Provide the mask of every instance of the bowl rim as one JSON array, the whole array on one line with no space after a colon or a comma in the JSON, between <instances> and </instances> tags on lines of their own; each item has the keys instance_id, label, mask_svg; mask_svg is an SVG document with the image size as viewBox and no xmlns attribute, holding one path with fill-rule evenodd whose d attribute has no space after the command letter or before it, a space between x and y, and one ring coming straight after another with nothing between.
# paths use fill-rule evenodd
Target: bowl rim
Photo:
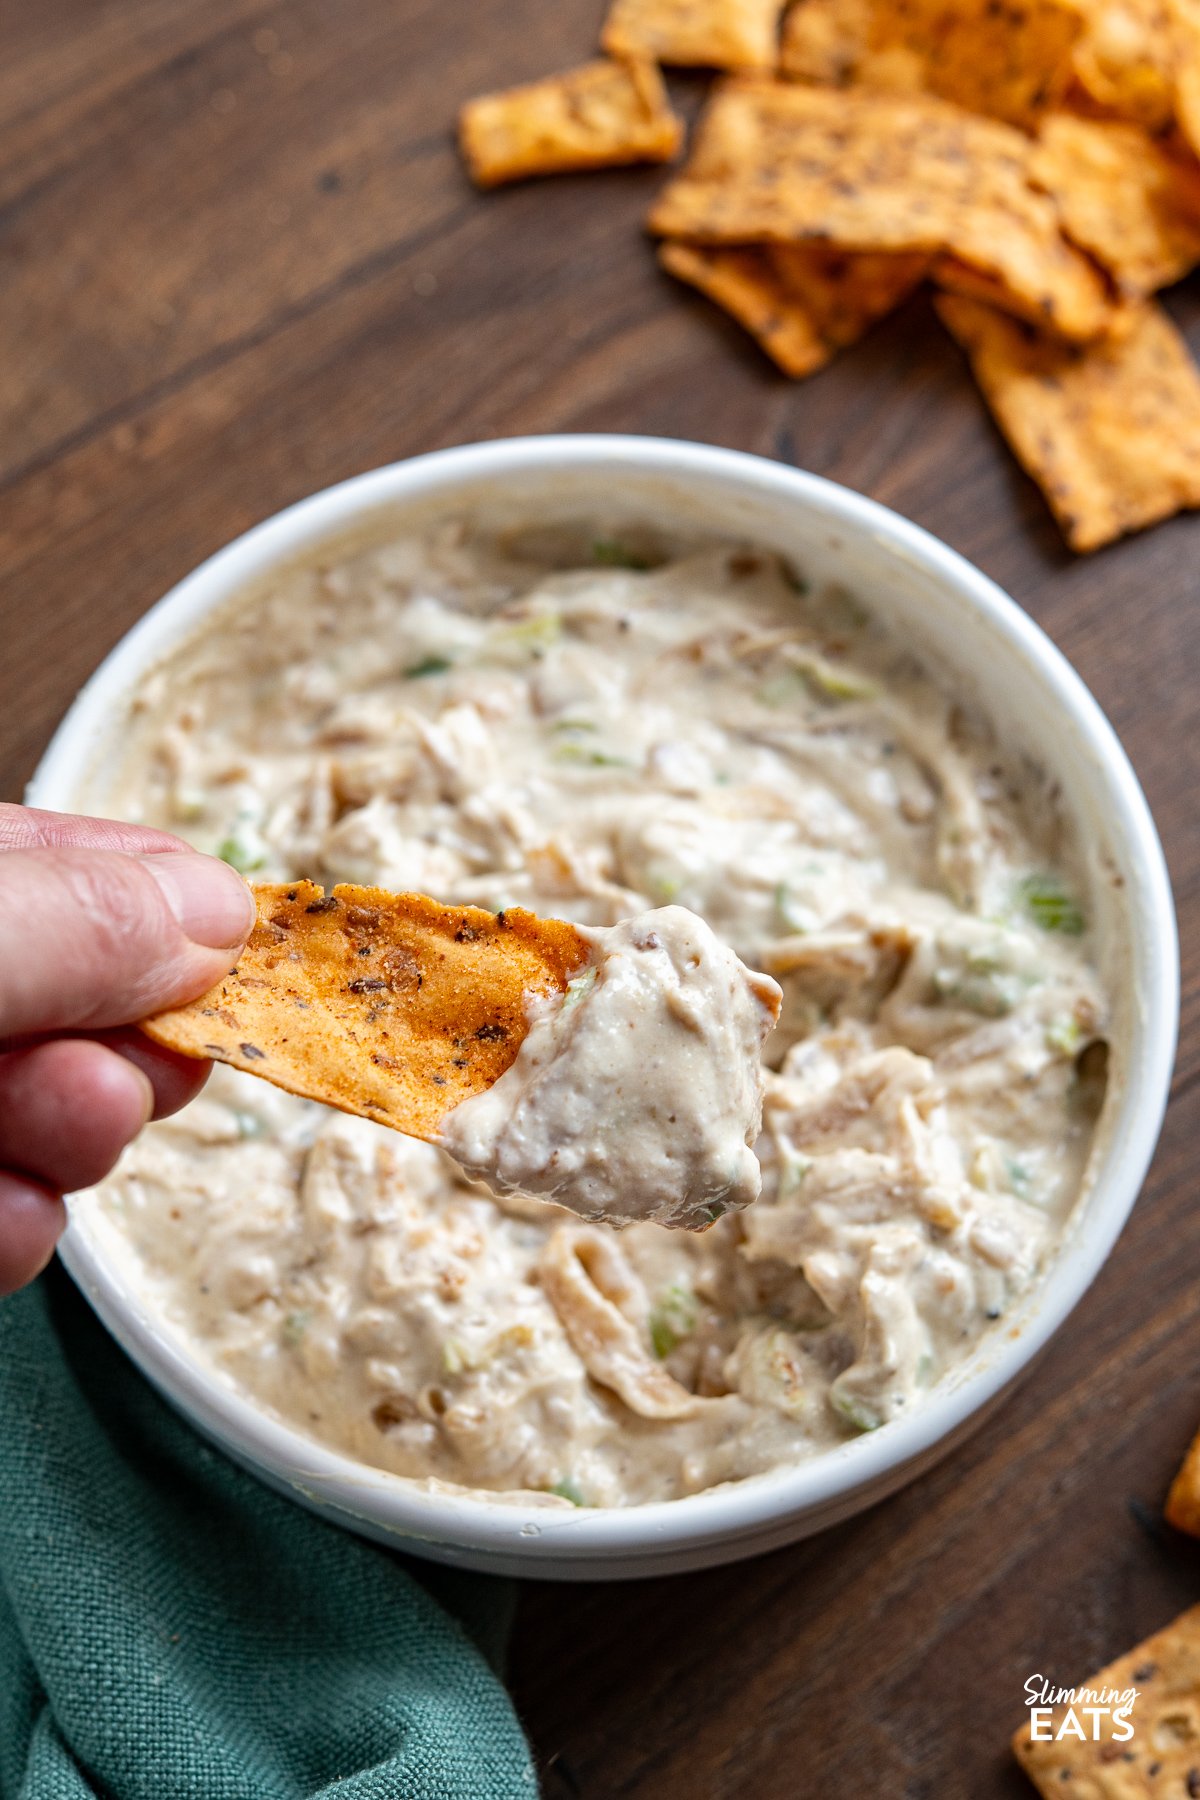
<instances>
[{"instance_id":1,"label":"bowl rim","mask_svg":"<svg viewBox=\"0 0 1200 1800\"><path fill-rule=\"evenodd\" d=\"M103 660L58 726L26 790L27 804L62 807L103 731L105 716L128 693L134 678L191 632L202 617L269 570L284 567L378 509L449 494L456 486L547 474L564 467L630 470L679 481L692 475L773 500L799 500L847 533L870 535L892 555L914 563L986 620L1032 670L1091 753L1113 829L1139 879L1129 918L1139 992L1131 1034L1134 1043L1114 1130L1084 1209L1086 1228L1070 1230L1034 1289L1023 1325L966 1373L938 1384L914 1414L807 1459L682 1498L611 1509L558 1509L418 1483L353 1461L250 1404L183 1352L83 1229L70 1225L59 1250L64 1264L114 1335L154 1383L233 1455L360 1527L433 1547L528 1558L533 1574L539 1562L635 1562L718 1542L728 1545L842 1503L843 1513L856 1493L892 1487L1000 1396L1056 1332L1101 1269L1134 1203L1157 1141L1173 1068L1179 996L1178 939L1166 862L1145 797L1115 731L1081 678L1039 626L992 580L941 540L877 502L825 478L748 453L676 439L614 434L558 434L494 440L441 450L373 469L299 500L216 551L152 606Z\"/></svg>"}]
</instances>

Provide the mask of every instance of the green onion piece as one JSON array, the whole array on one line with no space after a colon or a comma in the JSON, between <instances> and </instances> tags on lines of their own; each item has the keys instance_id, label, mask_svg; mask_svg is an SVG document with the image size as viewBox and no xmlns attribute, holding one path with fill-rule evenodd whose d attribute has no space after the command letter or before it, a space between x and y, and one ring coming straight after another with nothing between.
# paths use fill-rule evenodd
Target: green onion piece
<instances>
[{"instance_id":1,"label":"green onion piece","mask_svg":"<svg viewBox=\"0 0 1200 1800\"><path fill-rule=\"evenodd\" d=\"M594 985L597 978L597 969L590 968L568 981L566 994L562 1003L561 1010L565 1012L571 1010L582 1002Z\"/></svg>"},{"instance_id":2,"label":"green onion piece","mask_svg":"<svg viewBox=\"0 0 1200 1800\"><path fill-rule=\"evenodd\" d=\"M432 654L403 670L406 679L418 679L448 673L454 666L449 659L443 656Z\"/></svg>"},{"instance_id":3,"label":"green onion piece","mask_svg":"<svg viewBox=\"0 0 1200 1800\"><path fill-rule=\"evenodd\" d=\"M580 1489L573 1479L569 1477L565 1477L550 1488L549 1492L569 1502L576 1507L583 1507L587 1504Z\"/></svg>"},{"instance_id":4,"label":"green onion piece","mask_svg":"<svg viewBox=\"0 0 1200 1800\"><path fill-rule=\"evenodd\" d=\"M231 835L223 840L217 848L217 856L238 872L244 875L264 867L267 859L265 853L253 851L243 840Z\"/></svg>"},{"instance_id":5,"label":"green onion piece","mask_svg":"<svg viewBox=\"0 0 1200 1800\"><path fill-rule=\"evenodd\" d=\"M306 1308L291 1312L284 1319L282 1329L283 1343L290 1348L298 1347L312 1319L312 1310Z\"/></svg>"},{"instance_id":6,"label":"green onion piece","mask_svg":"<svg viewBox=\"0 0 1200 1800\"><path fill-rule=\"evenodd\" d=\"M690 1291L679 1284L671 1284L660 1296L649 1317L650 1338L655 1355L661 1360L670 1355L680 1342L695 1330L697 1319L696 1301Z\"/></svg>"},{"instance_id":7,"label":"green onion piece","mask_svg":"<svg viewBox=\"0 0 1200 1800\"><path fill-rule=\"evenodd\" d=\"M1083 1037L1083 1031L1077 1020L1071 1014L1050 1022L1045 1031L1045 1042L1048 1048L1068 1058L1073 1057L1080 1048Z\"/></svg>"},{"instance_id":8,"label":"green onion piece","mask_svg":"<svg viewBox=\"0 0 1200 1800\"><path fill-rule=\"evenodd\" d=\"M832 1405L841 1418L856 1431L865 1433L879 1428L882 1423L881 1418L867 1405L856 1397L840 1392L836 1388L831 1391L830 1397Z\"/></svg>"},{"instance_id":9,"label":"green onion piece","mask_svg":"<svg viewBox=\"0 0 1200 1800\"><path fill-rule=\"evenodd\" d=\"M1027 914L1042 930L1074 936L1081 935L1085 929L1085 918L1080 906L1062 887L1054 876L1043 874L1033 874L1022 880L1018 888L1018 895Z\"/></svg>"},{"instance_id":10,"label":"green onion piece","mask_svg":"<svg viewBox=\"0 0 1200 1800\"><path fill-rule=\"evenodd\" d=\"M643 572L649 570L652 565L647 559L616 539L596 539L592 546L592 560L602 566L623 568Z\"/></svg>"},{"instance_id":11,"label":"green onion piece","mask_svg":"<svg viewBox=\"0 0 1200 1800\"><path fill-rule=\"evenodd\" d=\"M634 768L634 764L628 760L602 751L590 749L583 745L569 742L558 746L553 753L555 762L581 764L586 766L599 767Z\"/></svg>"}]
</instances>

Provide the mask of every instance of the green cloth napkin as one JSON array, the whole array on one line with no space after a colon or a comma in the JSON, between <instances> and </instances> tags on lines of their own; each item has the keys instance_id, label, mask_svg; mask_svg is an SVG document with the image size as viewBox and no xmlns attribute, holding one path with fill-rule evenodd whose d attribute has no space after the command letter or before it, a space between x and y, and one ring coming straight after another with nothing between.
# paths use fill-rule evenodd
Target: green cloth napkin
<instances>
[{"instance_id":1,"label":"green cloth napkin","mask_svg":"<svg viewBox=\"0 0 1200 1800\"><path fill-rule=\"evenodd\" d=\"M109 1338L64 1273L55 1267L30 1289L0 1303L0 1796L31 1800L284 1800L317 1795L346 1800L531 1800L537 1788L525 1741L495 1669L511 1619L512 1584L414 1565L321 1521L264 1487L202 1441L157 1395Z\"/></svg>"}]
</instances>

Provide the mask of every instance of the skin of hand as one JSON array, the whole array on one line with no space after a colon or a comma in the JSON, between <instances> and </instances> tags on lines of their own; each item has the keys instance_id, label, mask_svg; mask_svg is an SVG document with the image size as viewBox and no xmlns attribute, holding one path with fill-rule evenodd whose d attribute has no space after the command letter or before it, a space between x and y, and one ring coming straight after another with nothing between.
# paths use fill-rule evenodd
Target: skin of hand
<instances>
[{"instance_id":1,"label":"skin of hand","mask_svg":"<svg viewBox=\"0 0 1200 1800\"><path fill-rule=\"evenodd\" d=\"M0 1295L31 1280L47 1262L67 1218L62 1195L100 1180L147 1121L173 1113L200 1091L210 1066L163 1050L135 1029L135 1021L203 994L233 967L255 920L254 898L237 872L166 833L113 822L0 804Z\"/></svg>"}]
</instances>

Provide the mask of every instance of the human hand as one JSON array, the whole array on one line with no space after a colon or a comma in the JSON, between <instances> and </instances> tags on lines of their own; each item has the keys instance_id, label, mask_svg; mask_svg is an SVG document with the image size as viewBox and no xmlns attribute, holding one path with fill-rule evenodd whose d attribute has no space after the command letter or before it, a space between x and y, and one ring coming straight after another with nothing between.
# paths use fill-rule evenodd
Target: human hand
<instances>
[{"instance_id":1,"label":"human hand","mask_svg":"<svg viewBox=\"0 0 1200 1800\"><path fill-rule=\"evenodd\" d=\"M210 1067L158 1047L133 1027L135 1021L200 995L231 969L255 919L250 889L232 869L166 833L112 822L0 804L0 1295L34 1278L48 1260L66 1219L62 1195L100 1180L144 1123L175 1111L199 1091Z\"/></svg>"}]
</instances>

